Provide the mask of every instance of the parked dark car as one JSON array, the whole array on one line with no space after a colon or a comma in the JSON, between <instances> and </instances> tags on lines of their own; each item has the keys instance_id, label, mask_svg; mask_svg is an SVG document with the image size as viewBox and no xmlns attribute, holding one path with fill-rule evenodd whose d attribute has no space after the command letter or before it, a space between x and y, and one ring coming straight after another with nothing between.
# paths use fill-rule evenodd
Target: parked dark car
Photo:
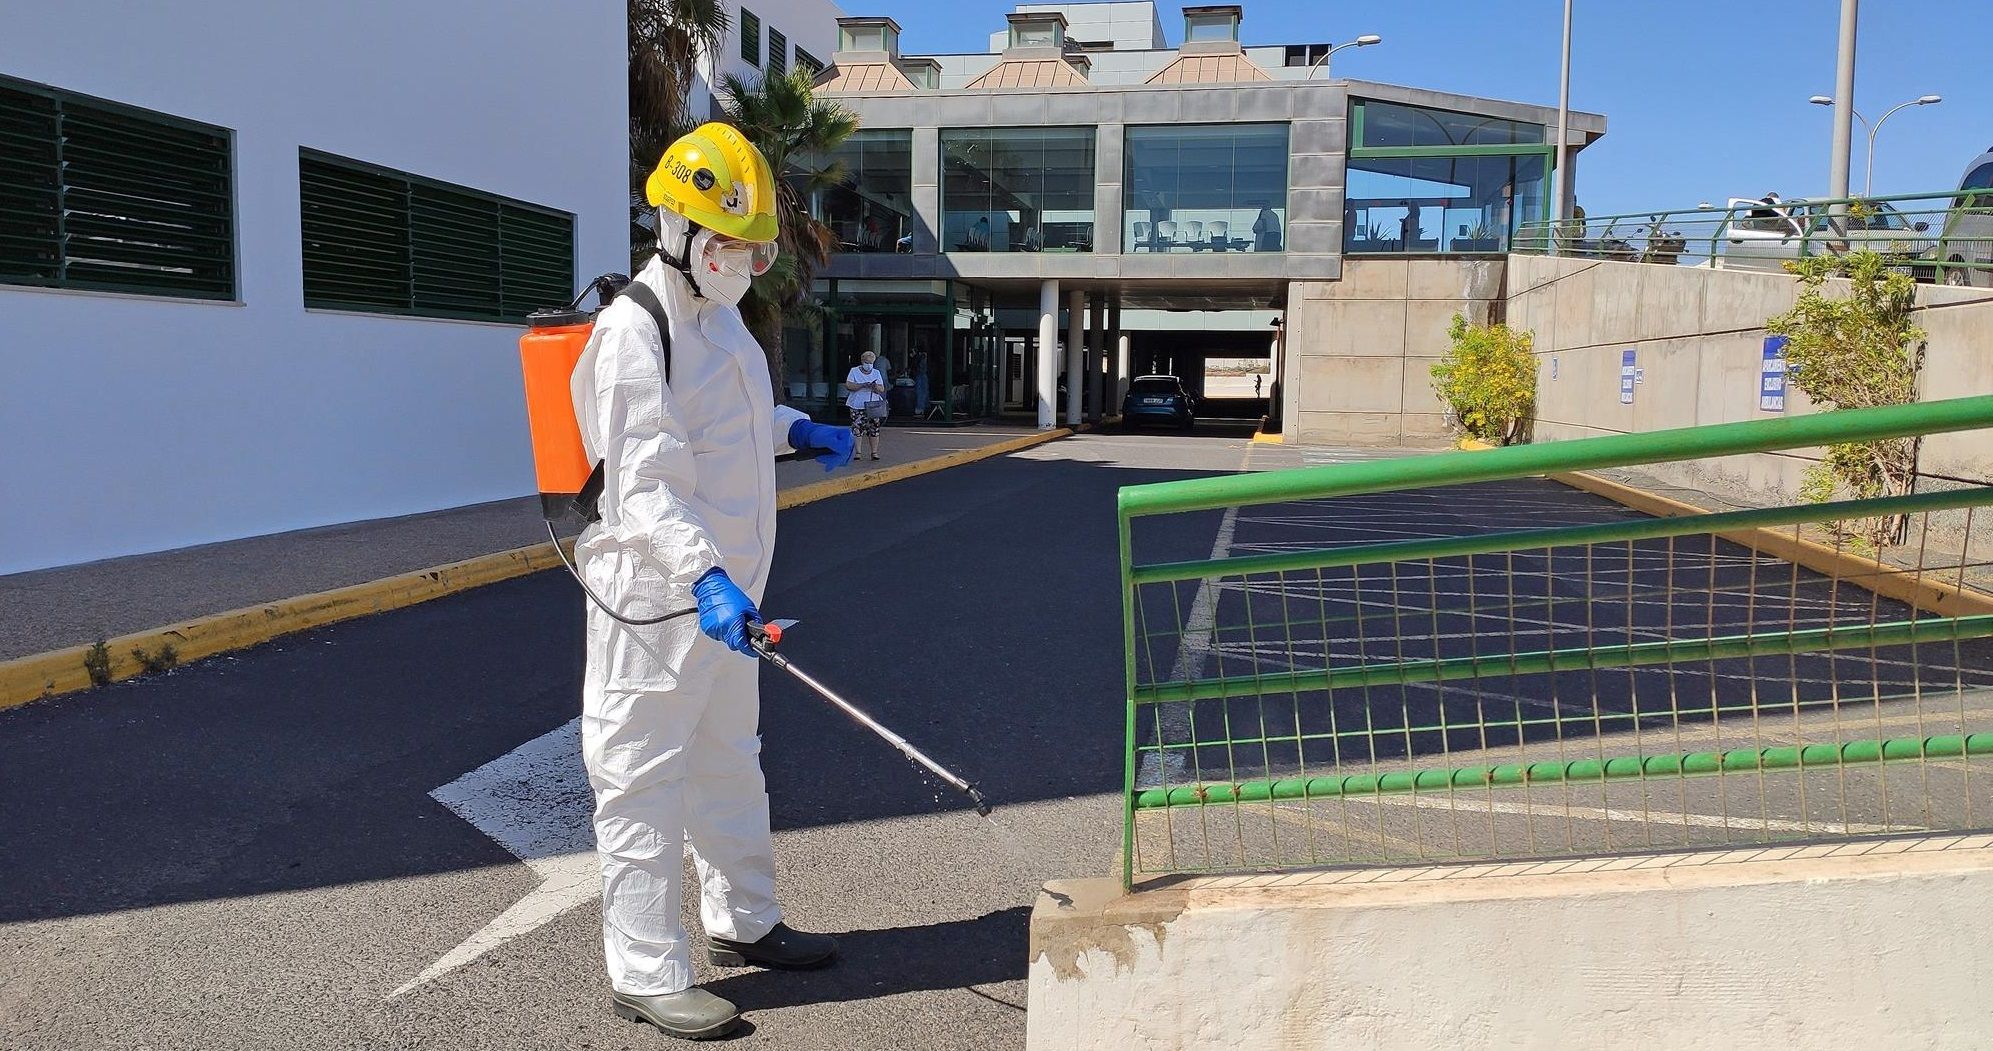
<instances>
[{"instance_id":1,"label":"parked dark car","mask_svg":"<svg viewBox=\"0 0 1993 1051\"><path fill-rule=\"evenodd\" d=\"M1164 374L1136 377L1131 383L1122 408L1124 424L1167 424L1183 430L1193 429L1195 419L1195 401L1177 377Z\"/></svg>"}]
</instances>

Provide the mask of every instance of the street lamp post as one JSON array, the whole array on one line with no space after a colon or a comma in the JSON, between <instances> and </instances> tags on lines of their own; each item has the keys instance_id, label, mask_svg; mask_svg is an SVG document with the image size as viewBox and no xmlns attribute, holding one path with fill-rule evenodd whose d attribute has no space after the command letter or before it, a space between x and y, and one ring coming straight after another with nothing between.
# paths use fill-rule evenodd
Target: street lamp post
<instances>
[{"instance_id":1,"label":"street lamp post","mask_svg":"<svg viewBox=\"0 0 1993 1051\"><path fill-rule=\"evenodd\" d=\"M1332 46L1319 58L1311 64L1306 78L1311 80L1317 68L1325 67L1329 58L1337 51L1350 47L1362 47L1381 43L1381 35L1367 34L1348 42Z\"/></svg>"},{"instance_id":2,"label":"street lamp post","mask_svg":"<svg viewBox=\"0 0 1993 1051\"><path fill-rule=\"evenodd\" d=\"M1562 230L1561 222L1568 217L1570 210L1571 187L1567 166L1569 162L1568 130L1573 0L1565 0L1563 16L1562 54L1560 70L1559 104L1556 131L1556 146L1552 179L1552 214Z\"/></svg>"},{"instance_id":3,"label":"street lamp post","mask_svg":"<svg viewBox=\"0 0 1993 1051\"><path fill-rule=\"evenodd\" d=\"M1876 138L1883 123L1896 113L1906 108L1942 103L1942 95L1928 94L1900 104L1885 112L1881 118L1871 124L1856 110L1852 110L1854 118L1863 124L1867 135L1864 197L1872 196L1872 184L1873 164ZM1835 100L1826 95L1814 95L1808 101L1814 105L1832 106Z\"/></svg>"}]
</instances>

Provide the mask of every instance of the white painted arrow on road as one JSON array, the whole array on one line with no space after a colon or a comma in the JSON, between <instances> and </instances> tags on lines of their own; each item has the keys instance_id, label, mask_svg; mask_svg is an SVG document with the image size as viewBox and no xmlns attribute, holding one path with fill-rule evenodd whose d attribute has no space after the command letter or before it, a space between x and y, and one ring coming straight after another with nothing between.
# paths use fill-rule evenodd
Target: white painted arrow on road
<instances>
[{"instance_id":1,"label":"white painted arrow on road","mask_svg":"<svg viewBox=\"0 0 1993 1051\"><path fill-rule=\"evenodd\" d=\"M593 801L580 756L579 717L435 790L429 794L515 855L542 880L539 886L388 996L392 1000L462 966L509 941L535 931L575 907L595 899L600 894L600 877L591 824Z\"/></svg>"}]
</instances>

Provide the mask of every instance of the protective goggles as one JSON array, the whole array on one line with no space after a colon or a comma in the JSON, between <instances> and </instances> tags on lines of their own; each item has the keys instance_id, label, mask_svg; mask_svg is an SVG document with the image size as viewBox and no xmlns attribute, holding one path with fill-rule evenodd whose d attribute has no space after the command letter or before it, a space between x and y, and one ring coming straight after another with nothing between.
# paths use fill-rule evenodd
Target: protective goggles
<instances>
[{"instance_id":1,"label":"protective goggles","mask_svg":"<svg viewBox=\"0 0 1993 1051\"><path fill-rule=\"evenodd\" d=\"M779 255L779 248L775 242L749 242L721 238L716 236L708 248L712 260L724 269L757 277L764 275L771 269Z\"/></svg>"}]
</instances>

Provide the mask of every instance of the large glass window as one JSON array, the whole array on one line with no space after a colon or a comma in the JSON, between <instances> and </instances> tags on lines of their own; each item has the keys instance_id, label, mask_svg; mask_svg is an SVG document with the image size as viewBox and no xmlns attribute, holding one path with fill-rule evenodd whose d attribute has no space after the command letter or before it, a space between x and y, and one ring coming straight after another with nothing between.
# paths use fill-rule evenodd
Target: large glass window
<instances>
[{"instance_id":1,"label":"large glass window","mask_svg":"<svg viewBox=\"0 0 1993 1051\"><path fill-rule=\"evenodd\" d=\"M1547 182L1552 160L1542 126L1500 118L1361 100L1351 106L1352 145L1347 163L1343 220L1345 250L1350 253L1434 253L1467 254L1504 252L1521 224L1542 219L1547 203Z\"/></svg>"},{"instance_id":2,"label":"large glass window","mask_svg":"<svg viewBox=\"0 0 1993 1051\"><path fill-rule=\"evenodd\" d=\"M817 191L813 206L815 216L832 228L843 251L862 252L911 251L911 132L903 129L862 129L852 134L829 157L813 159L812 167L820 170L832 163L843 164L845 182Z\"/></svg>"},{"instance_id":3,"label":"large glass window","mask_svg":"<svg viewBox=\"0 0 1993 1051\"><path fill-rule=\"evenodd\" d=\"M1521 223L1542 219L1545 161L1540 155L1395 158L1353 158L1348 162L1345 206L1346 250L1352 252L1492 253L1506 251L1509 238Z\"/></svg>"},{"instance_id":4,"label":"large glass window","mask_svg":"<svg viewBox=\"0 0 1993 1051\"><path fill-rule=\"evenodd\" d=\"M1284 251L1287 210L1288 128L1283 124L1231 124L1227 125L1131 127L1127 129L1124 222L1124 243L1128 252Z\"/></svg>"},{"instance_id":5,"label":"large glass window","mask_svg":"<svg viewBox=\"0 0 1993 1051\"><path fill-rule=\"evenodd\" d=\"M1546 141L1544 126L1479 115L1437 110L1373 101L1359 101L1353 105L1353 121L1359 130L1353 145L1370 148L1542 144Z\"/></svg>"},{"instance_id":6,"label":"large glass window","mask_svg":"<svg viewBox=\"0 0 1993 1051\"><path fill-rule=\"evenodd\" d=\"M943 213L942 250L950 252L983 251L1091 252L1093 244L1095 173L1095 134L1093 128L1054 128L943 129L940 134L943 165L941 205Z\"/></svg>"}]
</instances>

